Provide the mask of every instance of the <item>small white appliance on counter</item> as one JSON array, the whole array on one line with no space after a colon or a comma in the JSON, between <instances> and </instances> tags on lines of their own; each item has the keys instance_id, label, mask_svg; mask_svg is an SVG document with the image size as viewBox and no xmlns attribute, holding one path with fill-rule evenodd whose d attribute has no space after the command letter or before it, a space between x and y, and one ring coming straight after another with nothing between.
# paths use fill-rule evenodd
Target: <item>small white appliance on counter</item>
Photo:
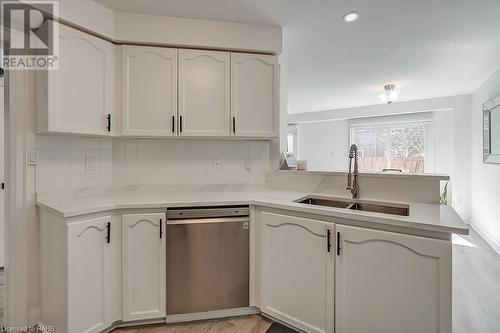
<instances>
[{"instance_id":1,"label":"small white appliance on counter","mask_svg":"<svg viewBox=\"0 0 500 333\"><path fill-rule=\"evenodd\" d=\"M296 170L297 168L297 161L295 156L294 153L288 152L283 152L283 162L282 169L285 170Z\"/></svg>"}]
</instances>

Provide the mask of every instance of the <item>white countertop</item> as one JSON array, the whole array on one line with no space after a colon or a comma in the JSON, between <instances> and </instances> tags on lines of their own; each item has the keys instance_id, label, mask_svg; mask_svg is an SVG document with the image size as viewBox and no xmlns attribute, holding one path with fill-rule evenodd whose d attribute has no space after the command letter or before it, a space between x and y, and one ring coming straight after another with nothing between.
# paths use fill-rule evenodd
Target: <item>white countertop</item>
<instances>
[{"instance_id":1,"label":"white countertop","mask_svg":"<svg viewBox=\"0 0 500 333\"><path fill-rule=\"evenodd\" d=\"M413 180L429 179L446 181L450 180L450 175L428 173L422 174L410 173L388 172L360 172L359 175L366 178L381 178L404 179L415 179ZM313 175L336 176L347 176L348 172L346 171L333 171L311 170L277 170L276 173L295 174Z\"/></svg>"},{"instance_id":2,"label":"white countertop","mask_svg":"<svg viewBox=\"0 0 500 333\"><path fill-rule=\"evenodd\" d=\"M293 201L311 194L324 196L326 193L310 193L277 189L268 187L264 185L214 185L154 187L154 186L130 185L117 188L105 187L87 188L78 190L43 193L37 195L37 205L50 210L67 218L117 209L160 208L188 206L227 205L255 205L272 208L283 209L302 213L333 217L341 219L361 221L365 223L408 228L425 231L448 233L468 234L468 227L451 207L430 204L397 202L410 205L410 216L401 216L320 206L314 206L296 203Z\"/></svg>"}]
</instances>

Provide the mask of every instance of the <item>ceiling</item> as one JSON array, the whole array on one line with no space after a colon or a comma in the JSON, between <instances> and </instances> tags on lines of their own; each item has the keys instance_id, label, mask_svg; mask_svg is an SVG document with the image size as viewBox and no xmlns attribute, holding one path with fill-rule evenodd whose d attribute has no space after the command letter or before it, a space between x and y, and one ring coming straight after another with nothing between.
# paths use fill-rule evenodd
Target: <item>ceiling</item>
<instances>
[{"instance_id":1,"label":"ceiling","mask_svg":"<svg viewBox=\"0 0 500 333\"><path fill-rule=\"evenodd\" d=\"M285 78L288 94L288 113L308 112L380 104L378 97L386 83L395 83L400 93L400 101L414 100L471 93L485 81L500 65L500 0L265 0L95 0L116 11L261 24L281 25L284 29L284 44ZM358 21L346 24L341 17L350 10L357 10L361 15Z\"/></svg>"}]
</instances>

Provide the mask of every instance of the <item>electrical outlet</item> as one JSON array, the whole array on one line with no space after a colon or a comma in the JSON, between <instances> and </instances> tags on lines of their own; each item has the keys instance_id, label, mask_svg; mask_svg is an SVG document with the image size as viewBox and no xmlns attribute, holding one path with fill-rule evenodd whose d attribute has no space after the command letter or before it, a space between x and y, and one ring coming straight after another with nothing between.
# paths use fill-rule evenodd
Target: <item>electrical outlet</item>
<instances>
[{"instance_id":1,"label":"electrical outlet","mask_svg":"<svg viewBox=\"0 0 500 333\"><path fill-rule=\"evenodd\" d=\"M214 162L214 168L217 169L221 168L222 166L222 160L218 159L215 159Z\"/></svg>"},{"instance_id":2,"label":"electrical outlet","mask_svg":"<svg viewBox=\"0 0 500 333\"><path fill-rule=\"evenodd\" d=\"M85 157L85 171L88 172L94 172L96 167L96 164L94 158L90 157Z\"/></svg>"}]
</instances>

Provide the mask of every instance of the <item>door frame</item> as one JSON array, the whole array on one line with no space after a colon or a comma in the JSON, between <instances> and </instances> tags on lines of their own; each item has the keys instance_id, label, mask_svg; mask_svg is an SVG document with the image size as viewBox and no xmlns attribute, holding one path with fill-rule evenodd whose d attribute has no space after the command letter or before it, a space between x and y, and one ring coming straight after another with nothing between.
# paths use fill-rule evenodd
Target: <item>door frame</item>
<instances>
[{"instance_id":1,"label":"door frame","mask_svg":"<svg viewBox=\"0 0 500 333\"><path fill-rule=\"evenodd\" d=\"M29 309L29 267L28 262L30 254L29 247L28 226L31 217L33 223L37 224L35 177L35 168L27 165L27 157L35 145L35 72L28 70L5 70L4 77L4 164L5 200L4 225L5 269L4 326L23 327L36 324L39 319L39 308ZM10 33L19 33L14 30Z\"/></svg>"}]
</instances>

